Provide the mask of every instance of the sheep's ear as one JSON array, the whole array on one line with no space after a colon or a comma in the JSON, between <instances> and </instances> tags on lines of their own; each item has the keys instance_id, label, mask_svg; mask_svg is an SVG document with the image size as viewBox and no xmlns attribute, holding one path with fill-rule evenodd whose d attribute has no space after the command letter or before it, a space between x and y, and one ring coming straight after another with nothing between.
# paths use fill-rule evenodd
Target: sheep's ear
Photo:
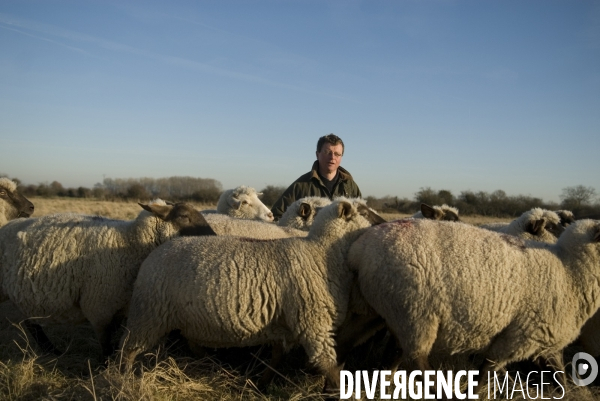
<instances>
[{"instance_id":1,"label":"sheep's ear","mask_svg":"<svg viewBox=\"0 0 600 401\"><path fill-rule=\"evenodd\" d=\"M232 199L231 197L231 201L230 203L233 208L237 210L238 209L241 207L241 201L237 198L233 197Z\"/></svg>"},{"instance_id":2,"label":"sheep's ear","mask_svg":"<svg viewBox=\"0 0 600 401\"><path fill-rule=\"evenodd\" d=\"M421 212L425 218L432 219L437 219L436 212L436 210L432 207L426 204L422 203L421 202L421 207L420 205Z\"/></svg>"},{"instance_id":3,"label":"sheep's ear","mask_svg":"<svg viewBox=\"0 0 600 401\"><path fill-rule=\"evenodd\" d=\"M256 193L257 197L259 197L259 198L263 196L263 192L259 192L261 193Z\"/></svg>"},{"instance_id":4,"label":"sheep's ear","mask_svg":"<svg viewBox=\"0 0 600 401\"><path fill-rule=\"evenodd\" d=\"M452 211L446 211L446 215L444 216L444 220L451 221L460 221L460 219L458 215Z\"/></svg>"},{"instance_id":5,"label":"sheep's ear","mask_svg":"<svg viewBox=\"0 0 600 401\"><path fill-rule=\"evenodd\" d=\"M312 209L310 204L303 202L300 205L298 212L298 215L303 218L305 219L309 217Z\"/></svg>"},{"instance_id":6,"label":"sheep's ear","mask_svg":"<svg viewBox=\"0 0 600 401\"><path fill-rule=\"evenodd\" d=\"M364 205L359 205L357 208L358 212L364 217L372 224L370 225L376 225L381 224L387 222L385 219L375 212Z\"/></svg>"},{"instance_id":7,"label":"sheep's ear","mask_svg":"<svg viewBox=\"0 0 600 401\"><path fill-rule=\"evenodd\" d=\"M543 219L539 219L527 223L525 230L529 233L536 236L540 235L545 226L545 220Z\"/></svg>"},{"instance_id":8,"label":"sheep's ear","mask_svg":"<svg viewBox=\"0 0 600 401\"><path fill-rule=\"evenodd\" d=\"M169 201L165 201L166 204L172 206L176 205L175 204L175 203Z\"/></svg>"},{"instance_id":9,"label":"sheep's ear","mask_svg":"<svg viewBox=\"0 0 600 401\"><path fill-rule=\"evenodd\" d=\"M152 213L163 220L165 220L168 215L172 209L174 207L168 205L144 204L138 203L142 208Z\"/></svg>"},{"instance_id":10,"label":"sheep's ear","mask_svg":"<svg viewBox=\"0 0 600 401\"><path fill-rule=\"evenodd\" d=\"M338 204L338 216L339 218L343 218L347 220L352 216L352 205L348 202L343 201Z\"/></svg>"}]
</instances>

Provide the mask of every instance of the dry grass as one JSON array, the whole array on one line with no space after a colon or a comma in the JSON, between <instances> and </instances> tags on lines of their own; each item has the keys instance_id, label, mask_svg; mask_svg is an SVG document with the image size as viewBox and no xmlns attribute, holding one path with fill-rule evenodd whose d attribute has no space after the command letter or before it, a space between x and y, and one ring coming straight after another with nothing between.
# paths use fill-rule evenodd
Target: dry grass
<instances>
[{"instance_id":1,"label":"dry grass","mask_svg":"<svg viewBox=\"0 0 600 401\"><path fill-rule=\"evenodd\" d=\"M143 401L166 400L221 400L225 401L244 400L256 401L269 400L320 400L323 378L307 369L304 351L294 348L279 370L280 374L264 395L255 388L253 382L264 368L260 360L268 360L268 349L260 348L210 351L208 356L200 359L192 357L183 346L158 347L139 359L137 370L131 374L119 373L118 361L110 361L105 366L99 358L100 347L89 324L75 326L56 326L45 329L48 335L58 348L65 352L59 356L38 354L37 347L33 346L19 323L23 318L10 301L0 303L0 400L93 400ZM53 199L33 198L37 216L60 212L96 214L118 219L133 219L141 208L134 202L112 202L74 199ZM370 343L358 349L347 365L347 369L375 369L369 363L378 360L381 348L378 343ZM600 399L600 392L571 385L564 399L570 401ZM452 360L449 366L455 369L473 369L465 358ZM497 221L497 219L473 218L468 216L464 219L470 223ZM398 214L383 214L389 220L408 216ZM198 209L210 209L216 206L197 204ZM517 392L513 399L522 399Z\"/></svg>"},{"instance_id":2,"label":"dry grass","mask_svg":"<svg viewBox=\"0 0 600 401\"><path fill-rule=\"evenodd\" d=\"M68 212L103 216L116 219L132 219L136 217L141 209L137 202L92 200L93 199L61 198L38 198L34 197L29 199L35 204L35 212L33 217L56 213L63 213ZM461 216L462 220L467 223L476 225L485 223L502 222L510 221L512 219L504 219L482 216ZM410 214L392 213L380 213L387 220L393 220L412 216ZM210 205L192 202L199 210L210 209L215 209L217 205Z\"/></svg>"},{"instance_id":3,"label":"dry grass","mask_svg":"<svg viewBox=\"0 0 600 401\"><path fill-rule=\"evenodd\" d=\"M459 215L462 221L468 224L476 225L492 223L501 222L507 222L512 221L512 218L501 218L484 216L476 215L471 215L467 216ZM382 217L389 221L399 219L406 218L412 216L412 214L394 213L380 213Z\"/></svg>"},{"instance_id":4,"label":"dry grass","mask_svg":"<svg viewBox=\"0 0 600 401\"><path fill-rule=\"evenodd\" d=\"M2 341L0 351L0 400L219 400L230 401L237 400L314 399L323 383L320 377L303 372L302 368L287 367L283 374L292 381L278 380L269 395L262 394L255 388L251 379L257 377L263 369L263 365L246 350L238 350L231 352L212 351L209 356L199 359L193 357L180 347L172 346L168 349L158 347L140 358L136 371L130 374L122 374L118 367L118 360L111 360L105 366L98 357L100 349L90 325L84 324L75 327L67 326L54 326L46 329L47 334L64 353L59 356L38 354L36 346L30 343L24 330L19 324L21 317L10 301L0 304L0 337ZM266 359L266 349L251 349L260 359Z\"/></svg>"},{"instance_id":5,"label":"dry grass","mask_svg":"<svg viewBox=\"0 0 600 401\"><path fill-rule=\"evenodd\" d=\"M279 377L265 394L258 391L252 381L262 370L262 366L252 355L261 351L260 349L226 351L213 351L211 356L198 359L185 354L179 350L156 348L141 358L135 371L129 374L119 372L118 361L111 361L105 366L94 356L99 349L88 326L77 327L70 340L70 346L64 354L58 357L36 354L35 347L31 347L18 325L10 328L2 327L1 333L6 340L7 331L13 333L11 344L3 342L3 349L0 353L0 400L82 400L86 401L109 400L125 401L186 400L259 401L282 400L322 400L323 378L306 371L304 355L300 349L292 350L291 355L280 370L285 379ZM569 401L599 400L600 390L570 385L563 400ZM473 369L467 358L454 357L446 361L432 361L441 363L444 369ZM68 335L66 327L58 330L48 330L49 335L54 341L58 334ZM544 391L545 397L562 396L560 391L554 393L548 385ZM362 365L358 367L349 362L348 369L368 369L372 372L374 368ZM511 399L518 400L524 399L517 391ZM376 345L367 351L378 353ZM486 389L480 399L486 399ZM532 396L535 388L530 388Z\"/></svg>"},{"instance_id":6,"label":"dry grass","mask_svg":"<svg viewBox=\"0 0 600 401\"><path fill-rule=\"evenodd\" d=\"M104 216L109 218L127 220L134 219L142 209L137 202L119 201L110 201L89 199L67 198L46 198L35 197L29 198L35 207L34 217L57 213L73 213ZM192 202L199 210L210 209L215 209L217 205L210 205ZM146 199L144 202L150 201Z\"/></svg>"}]
</instances>

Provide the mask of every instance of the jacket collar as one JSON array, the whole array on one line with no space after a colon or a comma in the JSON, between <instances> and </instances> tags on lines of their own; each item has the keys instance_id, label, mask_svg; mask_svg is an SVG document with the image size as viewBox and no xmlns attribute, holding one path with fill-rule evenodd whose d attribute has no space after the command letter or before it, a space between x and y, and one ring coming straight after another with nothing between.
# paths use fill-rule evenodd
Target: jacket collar
<instances>
[{"instance_id":1,"label":"jacket collar","mask_svg":"<svg viewBox=\"0 0 600 401\"><path fill-rule=\"evenodd\" d=\"M351 174L346 170L340 166L339 168L338 166L338 170L340 177L340 179L345 181L352 178ZM319 166L318 164L318 160L316 160L313 164L311 172L312 174L312 178L316 178L319 182L321 182L320 175L319 177L318 170Z\"/></svg>"}]
</instances>

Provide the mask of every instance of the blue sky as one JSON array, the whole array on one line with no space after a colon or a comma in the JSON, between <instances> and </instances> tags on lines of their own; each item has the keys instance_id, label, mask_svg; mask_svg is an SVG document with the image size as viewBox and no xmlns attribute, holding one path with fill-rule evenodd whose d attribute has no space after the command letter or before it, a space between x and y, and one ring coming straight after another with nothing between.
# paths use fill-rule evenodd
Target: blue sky
<instances>
[{"instance_id":1,"label":"blue sky","mask_svg":"<svg viewBox=\"0 0 600 401\"><path fill-rule=\"evenodd\" d=\"M0 1L0 172L32 185L57 180L67 187L91 186L105 178L189 176L218 179L226 189L244 184L260 189L268 185L287 185L311 168L318 137L332 132L343 138L347 148L341 165L351 172L364 195L412 197L419 188L484 191L504 190L509 195L531 195L558 202L562 188L581 184L600 189L600 3L596 1L349 1L82 1Z\"/></svg>"}]
</instances>

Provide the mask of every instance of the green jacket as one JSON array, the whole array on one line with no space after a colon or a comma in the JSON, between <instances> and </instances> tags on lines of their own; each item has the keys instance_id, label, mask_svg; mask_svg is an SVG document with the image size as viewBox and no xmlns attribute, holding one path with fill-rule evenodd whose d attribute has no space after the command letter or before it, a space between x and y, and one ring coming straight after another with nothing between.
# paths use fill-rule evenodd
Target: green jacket
<instances>
[{"instance_id":1,"label":"green jacket","mask_svg":"<svg viewBox=\"0 0 600 401\"><path fill-rule=\"evenodd\" d=\"M301 176L289 186L278 200L274 204L271 210L274 216L275 220L279 219L285 211L287 207L297 200L309 196L314 196L327 197L331 199L339 196L350 197L362 197L361 193L359 188L348 171L340 167L338 169L340 177L331 194L321 180L318 174L318 161L315 161L311 171Z\"/></svg>"}]
</instances>

